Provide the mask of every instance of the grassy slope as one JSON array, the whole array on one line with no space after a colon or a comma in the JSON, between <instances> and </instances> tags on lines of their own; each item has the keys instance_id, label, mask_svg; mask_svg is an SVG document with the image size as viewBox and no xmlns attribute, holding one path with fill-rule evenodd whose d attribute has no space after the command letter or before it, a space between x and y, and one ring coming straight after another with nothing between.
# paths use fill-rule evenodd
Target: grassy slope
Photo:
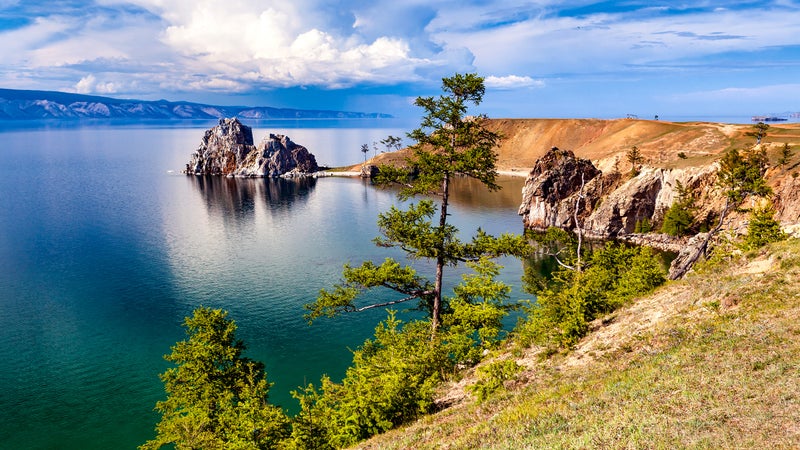
<instances>
[{"instance_id":1,"label":"grassy slope","mask_svg":"<svg viewBox=\"0 0 800 450\"><path fill-rule=\"evenodd\" d=\"M531 350L513 356L527 368L518 381L480 406L468 401L366 442L360 448L688 448L800 448L800 246L799 240L791 240L757 253L750 253L716 266L709 266L681 281L673 282L596 324L596 330L572 352L542 360Z\"/></svg>"},{"instance_id":2,"label":"grassy slope","mask_svg":"<svg viewBox=\"0 0 800 450\"><path fill-rule=\"evenodd\" d=\"M626 165L625 153L634 145L639 147L649 166L669 168L706 165L730 148L743 148L754 143L754 138L745 134L754 130L752 124L727 124L700 122L681 123L660 121L623 119L611 120L589 119L491 119L488 127L504 136L498 148L498 169L505 171L518 171L526 175L534 165L537 159L553 146L574 151L577 156L590 159L596 163L613 164L613 160L618 158L622 167ZM771 125L765 140L775 146L769 152L776 155L779 147L785 142L797 145L800 141L800 123L779 123ZM395 164L404 162L405 155L403 151L381 154L369 162L375 164ZM355 171L360 170L361 164L348 168ZM686 155L686 160L676 156L681 152Z\"/></svg>"}]
</instances>

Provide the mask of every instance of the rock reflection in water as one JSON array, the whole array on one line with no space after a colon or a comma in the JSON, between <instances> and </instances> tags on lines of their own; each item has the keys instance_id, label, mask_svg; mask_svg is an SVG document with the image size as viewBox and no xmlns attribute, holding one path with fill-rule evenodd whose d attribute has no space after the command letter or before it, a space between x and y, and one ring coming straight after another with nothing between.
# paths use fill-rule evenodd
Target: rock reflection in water
<instances>
[{"instance_id":1,"label":"rock reflection in water","mask_svg":"<svg viewBox=\"0 0 800 450\"><path fill-rule=\"evenodd\" d=\"M254 214L257 203L266 206L268 211L285 210L290 210L295 202L307 200L308 194L315 188L317 180L309 177L289 179L255 178L256 179L230 178L215 176L188 176L187 178L201 195L205 202L209 212L224 217L232 216L237 219L247 218Z\"/></svg>"}]
</instances>

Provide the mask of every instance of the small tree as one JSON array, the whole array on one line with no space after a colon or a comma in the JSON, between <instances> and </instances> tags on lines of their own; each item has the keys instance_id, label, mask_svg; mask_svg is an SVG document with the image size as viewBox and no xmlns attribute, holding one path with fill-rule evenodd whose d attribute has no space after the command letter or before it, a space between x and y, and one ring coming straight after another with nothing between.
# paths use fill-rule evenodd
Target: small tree
<instances>
[{"instance_id":1,"label":"small tree","mask_svg":"<svg viewBox=\"0 0 800 450\"><path fill-rule=\"evenodd\" d=\"M706 254L709 244L715 235L724 227L727 216L734 208L738 209L747 196L759 196L764 197L771 194L772 190L767 183L764 177L768 163L765 149L755 146L747 151L741 153L736 149L731 149L720 159L720 167L717 172L717 184L723 191L726 200L715 228L711 229L703 242L691 256L684 262L682 266L671 272L671 278L680 278L687 272L701 256Z\"/></svg>"},{"instance_id":2,"label":"small tree","mask_svg":"<svg viewBox=\"0 0 800 450\"><path fill-rule=\"evenodd\" d=\"M750 220L748 226L748 233L745 239L744 247L748 249L755 249L772 242L776 242L786 238L785 233L781 230L780 223L774 218L775 210L771 202L765 202L763 205L753 208L750 213Z\"/></svg>"},{"instance_id":3,"label":"small tree","mask_svg":"<svg viewBox=\"0 0 800 450\"><path fill-rule=\"evenodd\" d=\"M747 133L748 136L752 136L756 138L756 145L760 144L763 138L767 136L767 131L771 126L763 122L759 122L753 126L754 130Z\"/></svg>"},{"instance_id":4,"label":"small tree","mask_svg":"<svg viewBox=\"0 0 800 450\"><path fill-rule=\"evenodd\" d=\"M782 167L788 165L794 155L790 145L787 143L785 143L781 150L781 156L778 161L778 165Z\"/></svg>"},{"instance_id":5,"label":"small tree","mask_svg":"<svg viewBox=\"0 0 800 450\"><path fill-rule=\"evenodd\" d=\"M164 358L177 365L161 375L168 398L157 403L156 410L163 415L156 428L157 436L139 448L143 450L158 449L168 445L180 449L244 448L263 449L274 448L288 433L288 420L281 409L268 403L268 392L271 385L267 380L263 365L242 356L245 345L235 338L236 325L224 311L200 307L184 322L188 338L172 347L172 353Z\"/></svg>"},{"instance_id":6,"label":"small tree","mask_svg":"<svg viewBox=\"0 0 800 450\"><path fill-rule=\"evenodd\" d=\"M661 232L675 236L682 236L688 233L694 221L695 199L694 194L691 189L685 186L678 180L676 180L675 191L677 194L677 199L665 214Z\"/></svg>"},{"instance_id":7,"label":"small tree","mask_svg":"<svg viewBox=\"0 0 800 450\"><path fill-rule=\"evenodd\" d=\"M556 348L572 346L585 335L592 320L617 308L637 296L645 294L665 281L664 269L646 247L634 248L608 242L604 246L589 253L583 271L572 270L569 264L560 265L549 280L544 280L527 269L524 280L526 290L537 297L536 302L529 307L527 320L519 322L516 330L522 344L536 343ZM566 255L576 255L573 251Z\"/></svg>"},{"instance_id":8,"label":"small tree","mask_svg":"<svg viewBox=\"0 0 800 450\"><path fill-rule=\"evenodd\" d=\"M369 151L369 145L367 144L362 144L360 149L363 154L364 159L364 163L366 164L367 158L367 154Z\"/></svg>"},{"instance_id":9,"label":"small tree","mask_svg":"<svg viewBox=\"0 0 800 450\"><path fill-rule=\"evenodd\" d=\"M386 147L386 151L389 152L393 150L396 151L400 149L402 145L402 139L399 137L397 137L390 135L379 142Z\"/></svg>"},{"instance_id":10,"label":"small tree","mask_svg":"<svg viewBox=\"0 0 800 450\"><path fill-rule=\"evenodd\" d=\"M636 177L639 173L641 167L640 167L644 160L644 158L637 146L633 146L626 154L626 158L631 165L631 169L630 176L632 178Z\"/></svg>"}]
</instances>

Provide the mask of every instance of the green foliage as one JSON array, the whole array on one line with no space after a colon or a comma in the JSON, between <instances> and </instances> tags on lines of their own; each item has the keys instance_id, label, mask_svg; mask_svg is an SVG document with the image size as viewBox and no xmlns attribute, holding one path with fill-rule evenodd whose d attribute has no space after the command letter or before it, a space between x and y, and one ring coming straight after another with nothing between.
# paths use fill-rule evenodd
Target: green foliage
<instances>
[{"instance_id":1,"label":"green foliage","mask_svg":"<svg viewBox=\"0 0 800 450\"><path fill-rule=\"evenodd\" d=\"M763 122L759 122L753 126L753 131L746 133L748 136L752 136L756 138L756 144L760 144L762 139L767 136L767 131L771 126Z\"/></svg>"},{"instance_id":2,"label":"green foliage","mask_svg":"<svg viewBox=\"0 0 800 450\"><path fill-rule=\"evenodd\" d=\"M429 340L430 325L428 321L412 321L404 324L390 311L388 318L379 324L375 331L374 339L366 341L358 350L354 351L353 362L341 383L335 383L326 377L322 380L320 393L309 386L304 393L296 393L297 398L306 399L301 416L305 418L303 430L297 432L298 441L309 442L318 436L324 436L328 444L336 448L345 447L415 418L432 410L435 388L442 378L442 374L453 370L453 363L442 340ZM320 418L317 423L307 418Z\"/></svg>"},{"instance_id":3,"label":"green foliage","mask_svg":"<svg viewBox=\"0 0 800 450\"><path fill-rule=\"evenodd\" d=\"M637 146L632 146L630 150L626 154L626 158L631 165L630 177L633 178L637 176L641 168L641 164L644 162L644 158L641 152Z\"/></svg>"},{"instance_id":4,"label":"green foliage","mask_svg":"<svg viewBox=\"0 0 800 450\"><path fill-rule=\"evenodd\" d=\"M741 153L735 149L728 151L720 161L720 168L717 173L718 183L723 189L730 202L738 205L747 195L764 196L769 195L772 191L763 176L768 166L766 151L762 148L753 148Z\"/></svg>"},{"instance_id":5,"label":"green foliage","mask_svg":"<svg viewBox=\"0 0 800 450\"><path fill-rule=\"evenodd\" d=\"M522 367L513 360L503 360L490 363L477 369L478 376L478 380L475 384L468 386L468 390L475 395L479 402L483 402L492 394L496 392L503 387L505 382L514 378L515 375L521 371Z\"/></svg>"},{"instance_id":6,"label":"green foliage","mask_svg":"<svg viewBox=\"0 0 800 450\"><path fill-rule=\"evenodd\" d=\"M634 233L649 233L652 229L652 225L649 219L645 217L636 221L634 228Z\"/></svg>"},{"instance_id":7,"label":"green foliage","mask_svg":"<svg viewBox=\"0 0 800 450\"><path fill-rule=\"evenodd\" d=\"M416 142L406 168L384 166L375 180L377 184L396 183L401 185L400 197L404 199L421 194L434 194L441 199L439 205L428 199L410 205L404 210L394 207L379 215L377 223L382 236L375 239L377 246L402 248L409 259L429 259L436 265L433 280L418 275L413 268L388 257L381 265L368 261L356 267L345 265L341 281L331 289L323 289L315 302L306 306L308 320L417 300L420 309L428 313L428 319L402 322L391 311L388 318L377 326L374 337L354 352L352 364L340 384L324 376L318 389L311 385L295 394L302 406L290 442L297 447L344 447L408 421L432 410L435 389L442 379L460 367L477 363L485 350L494 347L501 334L501 321L509 307L504 304L510 288L494 280L500 268L489 259L502 255L522 255L529 249L524 237L514 235L490 236L479 229L471 240L459 240L457 228L448 223L449 182L454 175L464 175L477 179L490 189L497 189L494 148L500 136L484 128L484 117L467 118L468 105L481 103L484 92L483 78L471 73L443 79L444 96L417 98L416 104L425 110L420 127L408 135ZM450 299L442 296L443 267L466 263L475 271L466 275ZM360 303L366 292L376 288L393 290L400 298L382 303Z\"/></svg>"},{"instance_id":8,"label":"green foliage","mask_svg":"<svg viewBox=\"0 0 800 450\"><path fill-rule=\"evenodd\" d=\"M759 248L769 243L779 241L785 239L786 235L782 232L779 221L774 220L775 210L770 201L763 205L752 209L750 213L750 220L748 226L748 233L744 240L744 247L747 249L754 249Z\"/></svg>"},{"instance_id":9,"label":"green foliage","mask_svg":"<svg viewBox=\"0 0 800 450\"><path fill-rule=\"evenodd\" d=\"M390 135L386 138L381 140L380 143L386 147L386 151L399 150L402 145L402 138Z\"/></svg>"},{"instance_id":10,"label":"green foliage","mask_svg":"<svg viewBox=\"0 0 800 450\"><path fill-rule=\"evenodd\" d=\"M789 164L794 155L793 151L788 143L785 143L781 150L781 156L777 162L779 166L783 167Z\"/></svg>"},{"instance_id":11,"label":"green foliage","mask_svg":"<svg viewBox=\"0 0 800 450\"><path fill-rule=\"evenodd\" d=\"M501 337L502 320L508 313L510 306L505 304L511 290L509 286L495 279L501 267L489 259L484 258L476 262L467 263L475 272L462 275L463 282L454 288L455 296L448 303L448 313L443 316L443 324L446 331L445 338L450 346L451 356L457 364L473 364L479 361L484 351L495 347Z\"/></svg>"},{"instance_id":12,"label":"green foliage","mask_svg":"<svg viewBox=\"0 0 800 450\"><path fill-rule=\"evenodd\" d=\"M403 210L394 207L379 215L378 224L382 236L374 240L381 247L399 247L412 259L425 258L435 262L435 272L432 280L418 276L414 270L389 259L379 266L367 261L359 267L345 266L342 281L330 290L322 290L317 300L305 307L309 312L305 317L310 321L319 317L418 300L421 308L430 312L432 336L440 325L447 303L442 291L444 267L506 254L523 254L528 246L521 236L506 235L496 238L479 230L471 242L460 241L456 227L448 223L449 184L452 176L463 175L477 179L490 189L498 189L496 182L496 156L494 149L500 136L484 128L484 117L467 117L468 105L479 105L485 92L483 79L474 74L456 75L442 80L443 95L436 97L420 97L415 103L425 110L420 127L408 135L416 142L407 168L383 166L375 180L377 184L398 183L402 186L399 197L406 198L421 194L435 194L441 199L438 209L432 200L423 200ZM403 297L386 303L357 306L355 302L364 292L375 288L387 288L395 291ZM394 144L396 140L388 140L385 145ZM438 221L433 221L438 210Z\"/></svg>"},{"instance_id":13,"label":"green foliage","mask_svg":"<svg viewBox=\"0 0 800 450\"><path fill-rule=\"evenodd\" d=\"M668 210L665 214L661 232L675 236L682 236L688 234L694 221L695 199L694 194L690 188L684 186L680 181L676 180L675 190L678 198Z\"/></svg>"},{"instance_id":14,"label":"green foliage","mask_svg":"<svg viewBox=\"0 0 800 450\"><path fill-rule=\"evenodd\" d=\"M172 347L172 353L164 358L177 365L161 375L168 398L157 403L156 409L163 416L156 428L157 436L140 447L142 449L156 449L171 445L178 449L221 449L225 448L258 449L275 448L288 432L288 421L281 409L268 403L268 392L270 387L262 364L243 357L244 344L235 338L236 325L223 311L200 307L184 321L188 338Z\"/></svg>"},{"instance_id":15,"label":"green foliage","mask_svg":"<svg viewBox=\"0 0 800 450\"><path fill-rule=\"evenodd\" d=\"M684 205L679 202L675 202L667 211L664 217L664 221L662 225L661 232L674 236L683 236L689 233L694 218L690 210Z\"/></svg>"},{"instance_id":16,"label":"green foliage","mask_svg":"<svg viewBox=\"0 0 800 450\"><path fill-rule=\"evenodd\" d=\"M438 97L421 97L416 99L415 104L423 109L424 113L420 126L408 134L416 143L412 148L414 153L408 161L409 170L391 171L384 172L381 167L382 176L377 181L385 183L400 182L405 186L401 194L405 199L415 195L437 192L443 194L448 190L447 184L453 174L459 174L478 179L491 189L498 189L496 182L496 154L494 150L500 138L498 134L487 130L484 125L485 117L481 116L466 117L470 105L479 105L482 101L485 90L483 79L475 74L456 74L452 77L443 79L442 89L445 94Z\"/></svg>"},{"instance_id":17,"label":"green foliage","mask_svg":"<svg viewBox=\"0 0 800 450\"><path fill-rule=\"evenodd\" d=\"M433 411L436 386L447 376L454 373L456 368L478 363L484 350L495 347L500 337L502 321L509 308L504 302L510 290L508 286L496 280L500 267L488 259L467 263L475 272L463 275L463 281L454 290L454 297L449 300L441 328L431 337L429 320L413 320L405 323L396 318L396 312L390 311L387 319L377 326L374 338L366 341L354 354L352 364L341 383L336 383L326 377L322 379L319 391L311 385L293 395L301 401L301 411L294 425L292 441L298 448L336 448L350 445Z\"/></svg>"},{"instance_id":18,"label":"green foliage","mask_svg":"<svg viewBox=\"0 0 800 450\"><path fill-rule=\"evenodd\" d=\"M633 298L646 293L663 283L666 279L663 267L646 247L636 248L609 243L594 251L587 257L587 268L583 271L572 270L562 267L554 273L549 283L530 287L537 296L537 300L528 310L528 319L519 323L516 330L523 345L534 343L547 346L566 347L573 345L586 334L589 322L603 314L609 313Z\"/></svg>"}]
</instances>

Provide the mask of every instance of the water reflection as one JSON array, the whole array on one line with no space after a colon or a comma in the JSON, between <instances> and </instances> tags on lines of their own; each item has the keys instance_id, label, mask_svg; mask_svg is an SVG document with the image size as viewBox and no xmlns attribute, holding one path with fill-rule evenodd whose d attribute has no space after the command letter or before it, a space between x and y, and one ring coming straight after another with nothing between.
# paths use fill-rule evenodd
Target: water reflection
<instances>
[{"instance_id":1,"label":"water reflection","mask_svg":"<svg viewBox=\"0 0 800 450\"><path fill-rule=\"evenodd\" d=\"M268 211L291 210L297 201L306 202L309 194L315 188L317 180L313 178L280 179L243 179L208 176L187 176L187 180L202 197L209 212L237 222L252 216L255 212L257 205L265 205Z\"/></svg>"},{"instance_id":2,"label":"water reflection","mask_svg":"<svg viewBox=\"0 0 800 450\"><path fill-rule=\"evenodd\" d=\"M454 188L450 197L453 204L473 209L477 208L516 212L522 200L521 192L525 182L525 177L498 176L497 183L501 189L493 192L488 190L483 183L476 179L465 177L455 177L453 184Z\"/></svg>"}]
</instances>

